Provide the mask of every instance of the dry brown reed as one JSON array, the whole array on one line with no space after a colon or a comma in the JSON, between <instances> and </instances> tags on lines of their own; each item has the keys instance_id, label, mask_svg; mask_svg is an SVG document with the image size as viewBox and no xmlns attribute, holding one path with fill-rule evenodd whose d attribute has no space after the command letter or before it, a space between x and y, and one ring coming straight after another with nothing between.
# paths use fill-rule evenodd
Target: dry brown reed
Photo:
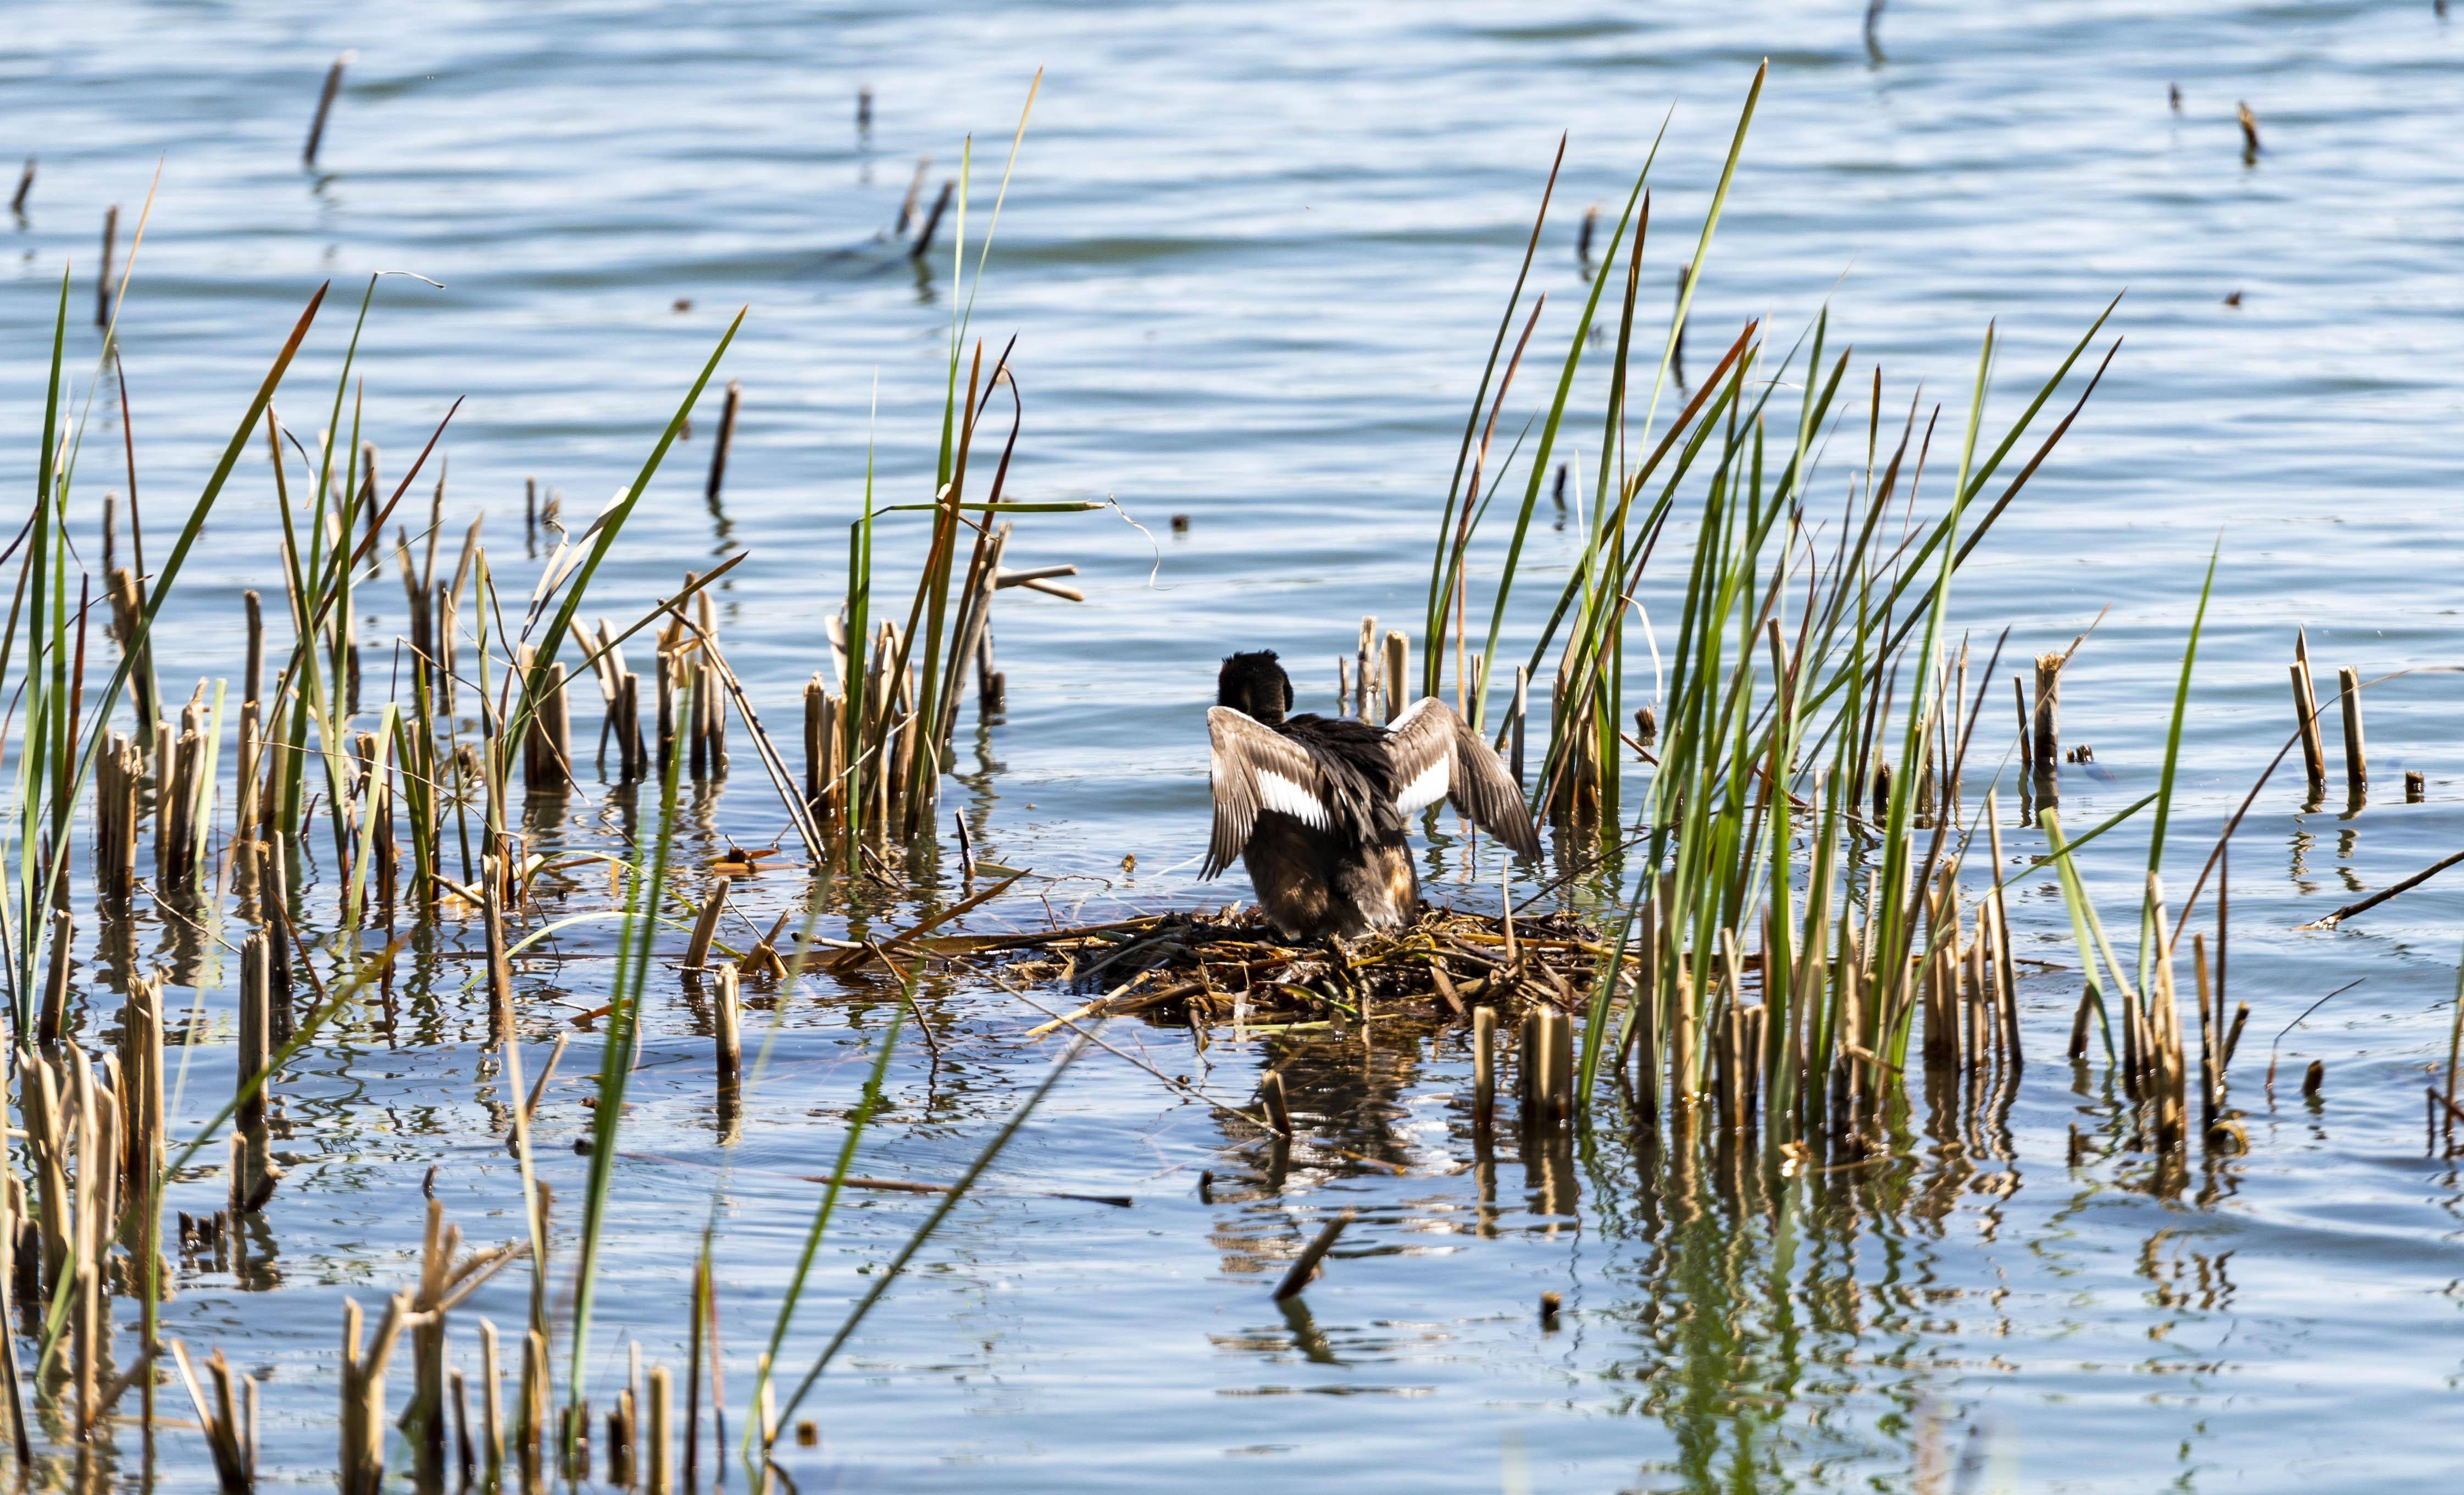
<instances>
[{"instance_id":1,"label":"dry brown reed","mask_svg":"<svg viewBox=\"0 0 2464 1495\"><path fill-rule=\"evenodd\" d=\"M272 1013L272 941L264 931L251 934L242 948L238 1022L238 1056L234 1081L238 1101L231 1145L230 1209L234 1217L262 1210L280 1176L272 1161L268 1104L272 1088L271 1057L274 1045Z\"/></svg>"},{"instance_id":2,"label":"dry brown reed","mask_svg":"<svg viewBox=\"0 0 2464 1495\"><path fill-rule=\"evenodd\" d=\"M2343 723L2343 741L2349 803L2357 809L2366 801L2368 779L2361 700L2361 682L2357 670L2347 667L2339 670L2338 676Z\"/></svg>"},{"instance_id":3,"label":"dry brown reed","mask_svg":"<svg viewBox=\"0 0 2464 1495\"><path fill-rule=\"evenodd\" d=\"M184 1344L172 1340L168 1347L206 1440L220 1489L228 1495L242 1495L253 1489L256 1477L256 1381L252 1377L239 1377L240 1396L233 1398L233 1374L218 1347L206 1363L212 1393L211 1402L201 1388Z\"/></svg>"},{"instance_id":4,"label":"dry brown reed","mask_svg":"<svg viewBox=\"0 0 2464 1495\"><path fill-rule=\"evenodd\" d=\"M334 60L325 76L310 128L303 146L302 165L310 169L315 166L330 113L340 94L346 69L356 58L356 53L346 51Z\"/></svg>"},{"instance_id":5,"label":"dry brown reed","mask_svg":"<svg viewBox=\"0 0 2464 1495\"><path fill-rule=\"evenodd\" d=\"M705 487L705 501L715 506L718 501L735 434L741 398L739 382L732 380L726 385L718 427L714 439L711 462Z\"/></svg>"},{"instance_id":6,"label":"dry brown reed","mask_svg":"<svg viewBox=\"0 0 2464 1495\"><path fill-rule=\"evenodd\" d=\"M1273 1296L1278 1302L1294 1297L1303 1291L1317 1274L1321 1264L1354 1217L1354 1212L1348 1208L1325 1224L1296 1257L1273 1292Z\"/></svg>"},{"instance_id":7,"label":"dry brown reed","mask_svg":"<svg viewBox=\"0 0 2464 1495\"><path fill-rule=\"evenodd\" d=\"M945 180L934 204L924 218L920 229L916 233L910 249L910 259L921 263L929 253L941 222L956 190L956 181Z\"/></svg>"},{"instance_id":8,"label":"dry brown reed","mask_svg":"<svg viewBox=\"0 0 2464 1495\"><path fill-rule=\"evenodd\" d=\"M357 1299L346 1299L343 1307L340 1397L340 1482L342 1495L382 1495L384 1475L385 1376L397 1342L411 1313L409 1294L398 1293L389 1298L372 1332L363 1338L363 1311Z\"/></svg>"},{"instance_id":9,"label":"dry brown reed","mask_svg":"<svg viewBox=\"0 0 2464 1495\"><path fill-rule=\"evenodd\" d=\"M106 209L103 220L99 275L97 278L97 299L95 326L107 329L112 325L112 281L120 208L115 204Z\"/></svg>"},{"instance_id":10,"label":"dry brown reed","mask_svg":"<svg viewBox=\"0 0 2464 1495\"><path fill-rule=\"evenodd\" d=\"M2326 764L2323 737L2319 721L2320 713L2306 645L2306 630L2297 630L2295 656L2290 668L2299 740L2302 755L2309 797L2314 800L2324 794Z\"/></svg>"}]
</instances>

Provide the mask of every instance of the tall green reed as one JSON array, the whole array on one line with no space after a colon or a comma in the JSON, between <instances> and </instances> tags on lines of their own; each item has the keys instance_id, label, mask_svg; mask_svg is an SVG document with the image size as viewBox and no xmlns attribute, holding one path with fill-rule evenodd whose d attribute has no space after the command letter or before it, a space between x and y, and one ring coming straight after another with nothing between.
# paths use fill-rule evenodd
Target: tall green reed
<instances>
[{"instance_id":1,"label":"tall green reed","mask_svg":"<svg viewBox=\"0 0 2464 1495\"><path fill-rule=\"evenodd\" d=\"M642 1005L649 989L658 901L669 880L678 809L678 788L684 755L672 754L663 771L656 826L648 850L638 850L627 873L615 985L607 1008L591 1132L591 1151L583 1203L583 1222L574 1275L567 1404L578 1416L568 1418L568 1437L577 1437L600 1262L600 1243L613 1200L618 1142L627 1087L640 1046Z\"/></svg>"},{"instance_id":2,"label":"tall green reed","mask_svg":"<svg viewBox=\"0 0 2464 1495\"><path fill-rule=\"evenodd\" d=\"M841 719L835 777L823 797L847 831L843 848L850 876L860 871L866 834L917 837L930 830L937 803L938 781L949 766L957 689L973 631L961 624L990 599L1001 542L994 521L1003 516L1086 512L1107 506L1092 500L1013 501L1002 496L1023 417L1006 347L986 371L981 342L969 349L965 340L1041 77L1040 70L1024 103L972 277L966 274L966 216L972 167L972 140L963 151L953 246L954 295L935 494L930 501L882 505L876 499L873 450L868 446L861 513L850 524L847 584L839 618L846 663L838 697ZM903 627L884 620L874 638L878 517L902 512L933 516ZM1006 384L1017 412L981 498L970 497L968 486L979 424L996 393ZM972 543L962 570L958 554L962 537Z\"/></svg>"},{"instance_id":3,"label":"tall green reed","mask_svg":"<svg viewBox=\"0 0 2464 1495\"><path fill-rule=\"evenodd\" d=\"M51 922L43 912L64 897L70 821L121 693L187 559L260 419L309 332L327 289L319 288L283 343L150 583L132 633L103 689L87 702L82 680L70 678L74 651L67 597L67 528L73 469L61 462L60 371L65 347L68 279L64 274L53 339L37 488L17 590L28 620L25 656L19 659L15 609L0 643L0 684L14 671L21 703L17 764L18 827L13 856L0 832L0 865L16 865L0 904L0 933L11 944L10 995L19 1032L32 1031L36 977L45 959Z\"/></svg>"},{"instance_id":4,"label":"tall green reed","mask_svg":"<svg viewBox=\"0 0 2464 1495\"><path fill-rule=\"evenodd\" d=\"M1997 495L1987 490L2113 313L2105 307L1996 436L1985 428L1997 340L1988 328L1968 399L1950 493L1928 512L1921 502L1935 422L1911 402L1895 451L1882 461L1881 370L1874 371L1864 464L1830 536L1812 503L1816 458L1846 389L1851 352L1834 352L1827 308L1792 349L1772 349L1759 321L1747 321L1661 430L1657 420L1681 325L1699 291L1765 80L1758 71L1736 124L1634 433L1628 375L1649 209L1647 160L1602 254L1544 410L1514 525L1492 581L1489 632L1463 693L1479 715L1540 490L1613 275L1624 280L1583 541L1528 658L1533 679L1551 678L1548 748L1530 790L1534 805L1595 841L1604 861L1636 847L1610 958L1593 991L1577 1087L1587 1106L1611 1057L1632 1058L1637 1100L1648 1115L1695 1103L1727 1049L1751 1035L1761 1133L1772 1147L1836 1123L1842 1103L1870 1124L1904 1071L1921 1007L1936 987L1934 943L1961 926L1940 885L1967 847L1956 811L1960 768L1979 710L1959 698L1969 654L1951 635L1950 595L1961 566L2070 428L2105 366ZM1432 559L1424 689L1440 684L1444 621L1462 616L1478 517L1466 481L1485 458L1482 405L1502 405L1520 352L1494 377L1522 300L1519 275L1459 452ZM1630 635L1637 624L1649 632L1659 731L1631 826L1620 834ZM1649 562L1672 536L1682 546L1683 584L1656 587Z\"/></svg>"}]
</instances>

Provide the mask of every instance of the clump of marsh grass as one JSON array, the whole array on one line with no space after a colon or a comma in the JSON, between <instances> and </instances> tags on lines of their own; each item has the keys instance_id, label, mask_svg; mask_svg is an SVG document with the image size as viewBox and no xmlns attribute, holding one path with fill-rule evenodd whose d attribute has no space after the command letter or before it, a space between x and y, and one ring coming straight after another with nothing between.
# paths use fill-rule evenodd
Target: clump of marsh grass
<instances>
[{"instance_id":1,"label":"clump of marsh grass","mask_svg":"<svg viewBox=\"0 0 2464 1495\"><path fill-rule=\"evenodd\" d=\"M0 1317L22 1305L40 1329L30 1415L14 1336L0 1336L11 1439L22 1462L36 1434L84 1440L134 1387L153 1426L156 1355L172 1352L224 1487L254 1482L253 1388L214 1355L198 1371L160 1331L174 1267L162 1254L165 1191L211 1145L230 1149L227 1206L180 1221L181 1247L245 1268L245 1219L274 1198L277 1085L295 1056L376 990L388 1016L396 925L476 921L488 959L476 982L507 1086L528 1240L457 1262L453 1234L432 1211L418 1283L345 1336L341 1429L343 1486L371 1491L382 1482L387 1364L407 1335L414 1383L404 1419L422 1484L440 1478L450 1451L540 1477L561 1405L561 1467L581 1464L587 1424L584 1364L642 1004L662 985L661 934L691 900L674 850L681 773L715 780L726 769L727 716L736 715L817 871L878 869L881 845L927 840L968 666L988 674L993 593L1068 571L1004 569L1012 516L1098 508L1091 502L1014 503L1002 492L1023 412L1009 363L975 349L959 399L964 314L954 317L938 483L929 503L877 505L869 475L854 544L838 676L799 766L776 747L720 646L709 591L741 557L695 576L630 622L582 622L595 581L743 324L739 312L697 371L634 477L580 534L562 533L522 595L493 564L476 521L443 558L445 417L392 482L380 476L356 360L381 278L368 281L313 438L283 422L286 384L327 299L320 288L289 332L165 552L128 504L129 565L115 565L121 510L105 500L105 583L98 589L73 547L83 429L64 374L69 280L55 311L35 503L13 546L17 590L0 638L0 685L14 693L0 742L18 793L0 829L0 967L20 1042L10 1058L23 1127L0 1190ZM571 1321L551 1321L552 1195L532 1168L531 1124L563 1043L534 1079L524 1071L516 964L539 939L590 921L615 924L618 962L600 1051L591 1170L578 1211ZM209 678L173 705L159 681L154 638L188 558L242 460L261 453L273 481L287 643L269 643L259 594L246 593L247 656L237 683ZM569 688L585 671L601 688L620 794L658 773L656 825L611 864L615 907L564 914L551 906L576 859L552 864L537 835L581 781ZM534 1276L514 1415L504 1415L493 1326L485 1326L484 1437L468 1437L468 1382L447 1354L445 1315L500 1266L526 1256ZM165 1032L194 1041L223 947L235 951L239 1054L230 1101L185 1144L168 1133L183 1106L187 1058L165 1074ZM77 973L71 848L90 794L99 947L123 996L117 1043L97 1056ZM904 627L888 622L866 661L875 521L911 511L933 525ZM656 1366L615 1398L624 1476L664 1486L675 1417L670 1378ZM742 950L705 934L687 979L794 981L817 940L826 876L807 906L803 938L781 954L788 918ZM169 978L199 992L186 1022L164 1010L162 979L139 968L132 932L144 899L180 934ZM402 584L406 624L389 671L365 630L366 586L390 562ZM970 482L979 425L1001 387L1012 391L1012 425L988 481ZM1032 1100L921 1227L879 1286L886 1288L1032 1110ZM647 693L624 649L648 632L664 707L655 756L641 730ZM115 1373L113 1296L136 1298L138 1349ZM107 616L108 679L90 681L89 612ZM117 319L145 226L142 214L106 311ZM697 1356L685 1417L689 1467L702 1385ZM395 517L433 473L425 525ZM721 1090L741 1104L740 1051L729 1045ZM233 734L235 793L223 797L222 743ZM561 1388L549 1353L560 1332L571 1350ZM307 903L312 840L326 905ZM727 912L724 876L702 906ZM244 927L224 934L226 893Z\"/></svg>"},{"instance_id":2,"label":"clump of marsh grass","mask_svg":"<svg viewBox=\"0 0 2464 1495\"><path fill-rule=\"evenodd\" d=\"M2112 314L2100 313L1997 436L1986 429L1997 337L1986 332L1947 495L1927 513L1922 498L1940 415L1910 403L1893 445L1882 442L1883 374L1872 371L1861 464L1829 539L1813 498L1815 457L1849 385L1849 353L1832 351L1827 311L1785 352L1749 320L1662 426L1661 399L1764 84L1755 75L1644 393L1630 373L1650 205L1648 160L1606 238L1553 388L1544 398L1512 530L1492 578L1484 649L1463 648L1476 583L1470 559L1496 483L1482 489L1502 410L1538 316L1523 314L1523 264L1467 419L1432 560L1422 689L1441 692L1450 626L1459 697L1476 721L1488 698L1527 538L1604 303L1616 310L1616 334L1581 550L1517 676L1551 680L1547 746L1529 786L1533 804L1622 870L1632 893L1589 1000L1573 1090L1588 1112L1603 1070L1617 1069L1639 1121L1751 1132L1772 1153L1880 1146L1903 1101L1912 1052L1938 1083L2006 1095L2022 1063L1995 796L1971 806L1963 778L1986 692L1969 690L1970 645L1950 635L1948 600L1960 568L2069 430L2112 360L2110 348L2015 471L2008 469ZM2166 918L2158 881L2189 669L2188 654L2160 790L2089 834L2155 805L2139 980L2122 983L2129 1084L2156 1107L2155 1132L2169 1146L2183 1135L2184 1044L2165 958L2179 929ZM1645 615L1662 542L1676 548L1675 617ZM1651 741L1627 735L1628 683L1647 656L1655 688L1638 715ZM2042 810L2069 903L2085 906L2051 804ZM1991 874L1971 895L1961 874L1980 838L1991 842ZM1648 765L1637 805L1623 803L1628 752ZM1978 674L1990 686L2003 647L1997 642ZM2087 909L2080 941L2104 950Z\"/></svg>"},{"instance_id":3,"label":"clump of marsh grass","mask_svg":"<svg viewBox=\"0 0 2464 1495\"><path fill-rule=\"evenodd\" d=\"M859 873L866 837L917 837L933 825L965 678L975 670L981 710L1001 693L991 666L990 611L996 591L1019 584L1054 592L1046 579L1060 568L1014 573L1003 570L1013 516L1090 511L1106 506L1093 500L1015 501L1003 494L1024 413L1006 348L986 370L982 343L965 348L972 311L1035 93L1031 87L985 235L977 249L974 277L967 276L966 207L973 143L962 157L953 247L955 290L935 494L931 502L877 505L869 453L861 512L850 525L847 592L831 629L835 679L816 674L805 689L803 728L807 771L803 799L805 823L844 828L847 870ZM932 525L904 621L876 616L875 523L882 516L929 513ZM976 473L978 438L995 396L1005 386L1012 397L1009 428L988 480Z\"/></svg>"}]
</instances>

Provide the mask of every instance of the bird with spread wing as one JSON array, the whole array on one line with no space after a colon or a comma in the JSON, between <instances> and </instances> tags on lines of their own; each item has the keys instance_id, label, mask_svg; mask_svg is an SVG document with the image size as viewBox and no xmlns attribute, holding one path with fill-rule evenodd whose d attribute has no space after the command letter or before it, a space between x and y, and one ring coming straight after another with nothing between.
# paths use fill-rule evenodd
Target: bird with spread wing
<instances>
[{"instance_id":1,"label":"bird with spread wing","mask_svg":"<svg viewBox=\"0 0 2464 1495\"><path fill-rule=\"evenodd\" d=\"M1263 910L1287 938L1353 937L1410 921L1419 907L1419 886L1407 841L1407 817L1445 800L1526 860L1539 854L1536 831L1518 786L1498 757L1441 699L1424 696L1385 726L1311 715L1287 715L1293 699L1292 685L1272 650L1225 658L1219 675L1219 703L1207 714L1212 746L1213 831L1201 877L1219 876L1237 857L1248 870Z\"/></svg>"}]
</instances>

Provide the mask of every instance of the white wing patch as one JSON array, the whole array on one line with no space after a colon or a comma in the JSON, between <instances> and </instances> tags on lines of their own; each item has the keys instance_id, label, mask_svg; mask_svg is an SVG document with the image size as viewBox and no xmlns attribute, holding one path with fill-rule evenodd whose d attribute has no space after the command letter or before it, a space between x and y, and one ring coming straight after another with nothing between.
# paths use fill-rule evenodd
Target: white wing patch
<instances>
[{"instance_id":1,"label":"white wing patch","mask_svg":"<svg viewBox=\"0 0 2464 1495\"><path fill-rule=\"evenodd\" d=\"M1256 775L1260 801L1265 808L1289 816L1315 829L1330 829L1331 819L1324 805L1306 787L1272 770L1260 770Z\"/></svg>"},{"instance_id":2,"label":"white wing patch","mask_svg":"<svg viewBox=\"0 0 2464 1495\"><path fill-rule=\"evenodd\" d=\"M1397 807L1401 814L1409 815L1433 805L1445 798L1449 789L1452 766L1451 758L1447 757L1431 763L1397 795Z\"/></svg>"}]
</instances>

